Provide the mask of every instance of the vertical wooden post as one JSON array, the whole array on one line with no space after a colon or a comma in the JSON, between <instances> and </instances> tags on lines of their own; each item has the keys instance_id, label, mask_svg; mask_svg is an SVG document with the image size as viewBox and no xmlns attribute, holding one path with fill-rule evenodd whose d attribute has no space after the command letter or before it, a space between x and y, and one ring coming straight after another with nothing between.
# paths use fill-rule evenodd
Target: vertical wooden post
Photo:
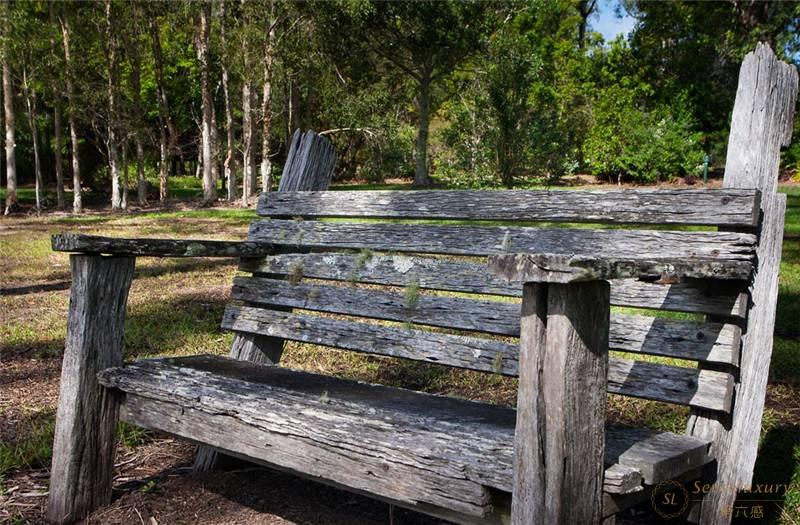
<instances>
[{"instance_id":1,"label":"vertical wooden post","mask_svg":"<svg viewBox=\"0 0 800 525\"><path fill-rule=\"evenodd\" d=\"M729 138L724 188L760 189L762 193L761 206L762 214L757 251L757 269L749 288L750 301L745 329L741 339L739 374L733 411L730 416L693 410L688 426L689 434L712 441L712 451L716 460L715 487L704 499L700 511L700 522L708 525L729 523L738 490L750 488L757 453L772 347L778 287L778 277L781 254L786 196L777 193L780 150L790 144L793 128L795 104L798 86L798 72L794 66L780 61L766 44L758 44L757 49L746 56L741 67Z\"/></svg>"},{"instance_id":2,"label":"vertical wooden post","mask_svg":"<svg viewBox=\"0 0 800 525\"><path fill-rule=\"evenodd\" d=\"M293 135L290 148L279 185L278 191L323 191L328 189L334 172L336 157L335 150L330 142L312 131L302 134L298 128ZM282 338L253 334L240 333L235 336L229 355L232 358L262 364L277 364L282 356L284 345ZM199 447L194 464L194 471L205 472L217 468L220 454L210 447L204 445Z\"/></svg>"},{"instance_id":3,"label":"vertical wooden post","mask_svg":"<svg viewBox=\"0 0 800 525\"><path fill-rule=\"evenodd\" d=\"M100 386L95 378L102 369L122 365L124 322L127 298L134 271L134 257L106 257L91 255L70 255L72 278L67 334L61 377L59 404L57 413L47 517L51 523L68 523L81 519L93 510L110 502L111 497L117 420L119 404L117 394Z\"/></svg>"},{"instance_id":4,"label":"vertical wooden post","mask_svg":"<svg viewBox=\"0 0 800 525\"><path fill-rule=\"evenodd\" d=\"M278 190L279 192L292 191L323 191L328 189L334 170L336 157L334 148L328 140L311 131L302 134L297 129L293 136L291 148L283 171ZM277 364L283 352L283 339L279 338L254 334L237 334L230 352L230 357L237 359L264 364Z\"/></svg>"},{"instance_id":5,"label":"vertical wooden post","mask_svg":"<svg viewBox=\"0 0 800 525\"><path fill-rule=\"evenodd\" d=\"M520 369L515 440L514 487L512 497L512 521L513 525L599 523L602 515L602 493L604 469L606 388L608 365L608 336L610 312L610 286L605 280L565 284L526 283L523 296L520 349Z\"/></svg>"}]
</instances>

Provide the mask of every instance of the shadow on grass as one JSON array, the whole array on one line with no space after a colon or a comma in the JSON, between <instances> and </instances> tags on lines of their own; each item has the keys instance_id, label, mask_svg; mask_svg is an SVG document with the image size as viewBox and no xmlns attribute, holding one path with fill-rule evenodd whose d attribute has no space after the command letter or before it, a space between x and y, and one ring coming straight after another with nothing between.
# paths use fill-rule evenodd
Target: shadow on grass
<instances>
[{"instance_id":1,"label":"shadow on grass","mask_svg":"<svg viewBox=\"0 0 800 525\"><path fill-rule=\"evenodd\" d=\"M210 270L237 264L231 259L191 259L172 264L140 268L136 268L135 278L152 277L157 277L165 275L203 270ZM65 290L70 288L71 280L68 272L58 272L50 275L51 282L20 286L0 288L0 296L26 295L30 294Z\"/></svg>"},{"instance_id":2,"label":"shadow on grass","mask_svg":"<svg viewBox=\"0 0 800 525\"><path fill-rule=\"evenodd\" d=\"M753 478L753 493L740 493L734 507L740 509L739 516L734 516L733 524L742 523L777 524L784 510L791 515L797 512L796 508L792 510L786 507L796 507L800 501L800 492L798 486L791 487L795 470L798 466L798 451L800 451L800 426L794 425L773 428L766 435L760 447ZM759 506L764 518L753 517L759 513ZM772 493L763 493L769 488L773 489Z\"/></svg>"},{"instance_id":3,"label":"shadow on grass","mask_svg":"<svg viewBox=\"0 0 800 525\"><path fill-rule=\"evenodd\" d=\"M0 362L5 363L9 363L18 359L29 359L33 357L41 359L56 357L63 354L64 340L60 338L58 339L41 339L34 342L22 342L14 344L0 344Z\"/></svg>"},{"instance_id":4,"label":"shadow on grass","mask_svg":"<svg viewBox=\"0 0 800 525\"><path fill-rule=\"evenodd\" d=\"M184 355L208 353L226 353L230 344L228 340L231 336L224 332L219 327L227 300L200 293L181 296L173 300L159 302L153 301L130 308L126 318L125 333L125 359L132 359L140 357L150 357L163 354L177 354Z\"/></svg>"}]
</instances>

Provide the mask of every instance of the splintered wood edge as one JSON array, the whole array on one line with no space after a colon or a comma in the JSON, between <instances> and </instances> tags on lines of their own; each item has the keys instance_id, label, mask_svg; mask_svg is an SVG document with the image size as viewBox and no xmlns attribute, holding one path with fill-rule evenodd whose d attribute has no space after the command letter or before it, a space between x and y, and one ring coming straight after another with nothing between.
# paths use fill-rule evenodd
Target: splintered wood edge
<instances>
[{"instance_id":1,"label":"splintered wood edge","mask_svg":"<svg viewBox=\"0 0 800 525\"><path fill-rule=\"evenodd\" d=\"M599 258L574 255L517 253L513 254L493 255L488 257L488 266L490 271L511 282L571 283L622 278L657 277L665 284L674 284L685 278L748 279L753 265L747 261L720 261L704 258L678 260L674 259L633 259Z\"/></svg>"}]
</instances>

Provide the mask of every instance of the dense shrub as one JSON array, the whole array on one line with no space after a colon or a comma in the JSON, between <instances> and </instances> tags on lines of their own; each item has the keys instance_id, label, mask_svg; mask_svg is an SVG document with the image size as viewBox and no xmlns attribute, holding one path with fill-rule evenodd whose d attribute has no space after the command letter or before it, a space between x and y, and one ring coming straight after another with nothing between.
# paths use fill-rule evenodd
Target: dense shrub
<instances>
[{"instance_id":1,"label":"dense shrub","mask_svg":"<svg viewBox=\"0 0 800 525\"><path fill-rule=\"evenodd\" d=\"M593 174L619 180L630 180L649 183L666 180L676 176L699 173L702 167L704 153L701 144L701 135L693 130L693 122L684 97L680 98L670 105L657 107L652 110L640 109L635 90L620 86L612 86L603 90L594 103L592 123L584 148L586 165Z\"/></svg>"}]
</instances>

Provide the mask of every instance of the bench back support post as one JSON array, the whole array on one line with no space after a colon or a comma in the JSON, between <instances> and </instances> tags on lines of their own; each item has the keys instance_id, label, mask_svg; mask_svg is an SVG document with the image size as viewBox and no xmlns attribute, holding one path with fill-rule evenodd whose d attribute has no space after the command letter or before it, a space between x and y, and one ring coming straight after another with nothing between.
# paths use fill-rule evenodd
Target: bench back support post
<instances>
[{"instance_id":1,"label":"bench back support post","mask_svg":"<svg viewBox=\"0 0 800 525\"><path fill-rule=\"evenodd\" d=\"M599 523L602 515L602 495L604 470L606 386L608 367L608 339L610 314L609 285L605 280L564 284L526 283L524 288L521 325L518 401L514 449L514 483L512 499L512 521L513 525Z\"/></svg>"},{"instance_id":2,"label":"bench back support post","mask_svg":"<svg viewBox=\"0 0 800 525\"><path fill-rule=\"evenodd\" d=\"M99 385L96 375L103 369L121 365L123 361L123 339L126 302L134 271L134 257L105 257L97 255L70 255L72 279L68 323L61 378L59 402L56 423L48 506L48 520L53 523L69 523L83 518L98 507L108 504L111 498L116 433L119 405L118 394Z\"/></svg>"},{"instance_id":3,"label":"bench back support post","mask_svg":"<svg viewBox=\"0 0 800 525\"><path fill-rule=\"evenodd\" d=\"M333 145L326 139L309 130L304 135L299 129L294 132L279 186L278 191L322 191L328 189L334 172L336 157ZM230 358L262 364L277 364L283 354L284 342L282 338L255 334L237 333L234 338L229 354ZM205 472L213 470L220 464L220 454L209 446L199 446L193 467L196 472Z\"/></svg>"},{"instance_id":4,"label":"bench back support post","mask_svg":"<svg viewBox=\"0 0 800 525\"><path fill-rule=\"evenodd\" d=\"M711 440L716 462L715 481L718 487L707 495L700 510L700 522L706 524L729 523L736 496L736 491L750 487L757 454L772 347L778 288L778 276L783 234L786 196L777 193L777 186L781 148L790 145L798 83L798 73L795 66L780 61L766 44L758 44L756 50L745 57L741 68L731 126L723 187L757 189L762 191L760 237L756 253L758 266L749 288L750 302L745 329L741 341L739 373L733 410L730 417L696 411L690 417L688 430L691 435Z\"/></svg>"},{"instance_id":5,"label":"bench back support post","mask_svg":"<svg viewBox=\"0 0 800 525\"><path fill-rule=\"evenodd\" d=\"M294 134L279 186L278 191L320 191L327 190L331 181L335 165L336 156L332 144L325 138L318 135L312 131L308 131L303 135L298 128ZM237 359L264 364L277 364L283 352L283 339L273 337L238 333L231 348L230 357ZM196 463L195 469L206 470L209 466L204 468L202 463Z\"/></svg>"}]
</instances>

